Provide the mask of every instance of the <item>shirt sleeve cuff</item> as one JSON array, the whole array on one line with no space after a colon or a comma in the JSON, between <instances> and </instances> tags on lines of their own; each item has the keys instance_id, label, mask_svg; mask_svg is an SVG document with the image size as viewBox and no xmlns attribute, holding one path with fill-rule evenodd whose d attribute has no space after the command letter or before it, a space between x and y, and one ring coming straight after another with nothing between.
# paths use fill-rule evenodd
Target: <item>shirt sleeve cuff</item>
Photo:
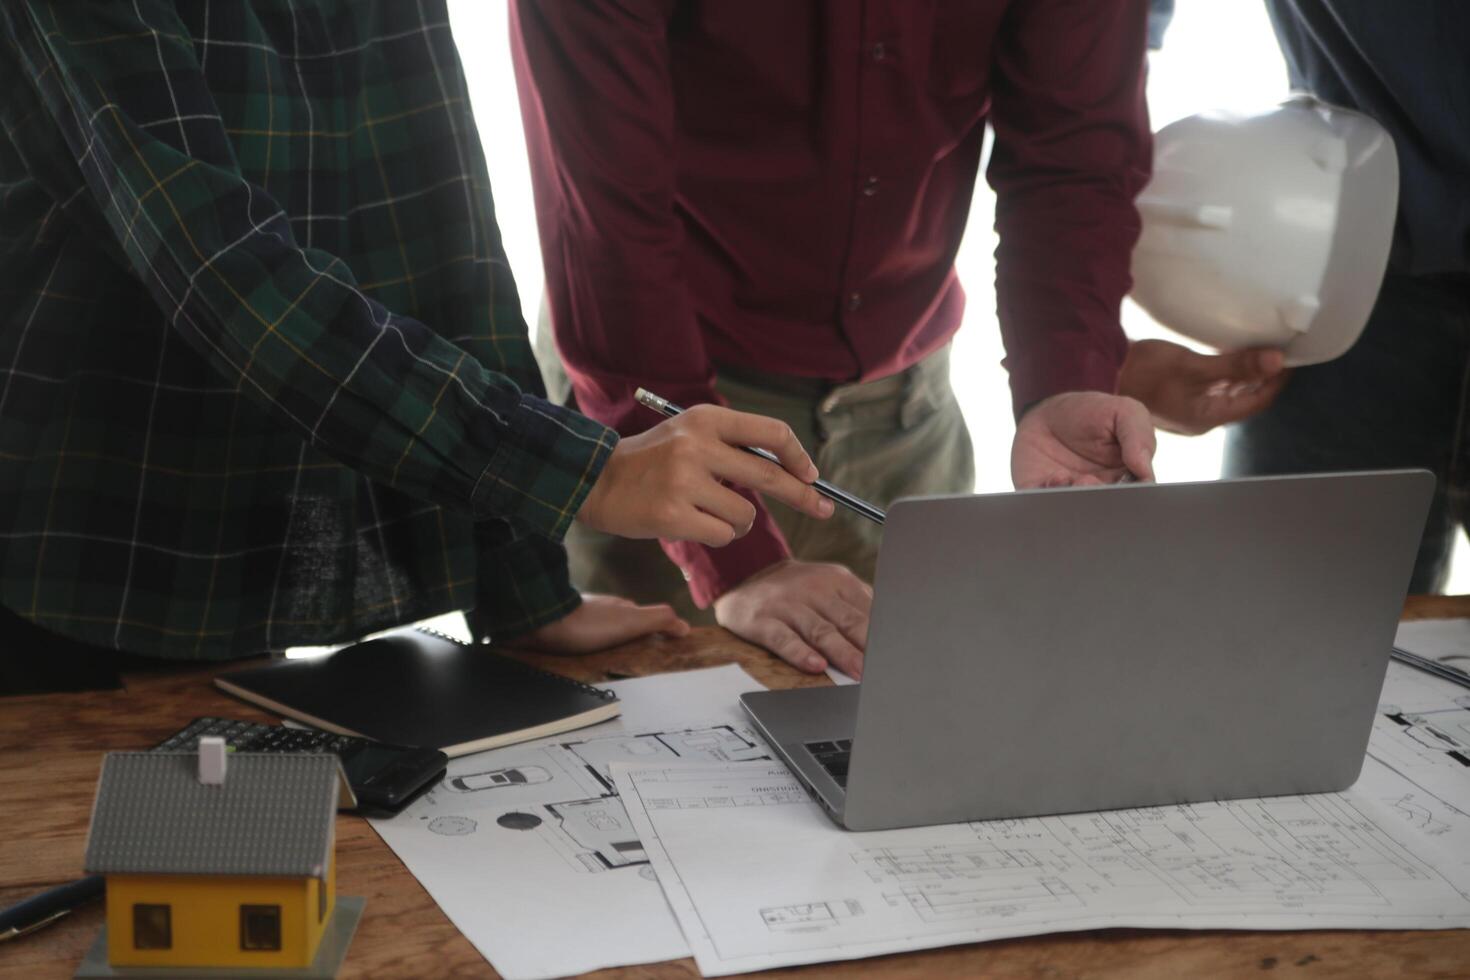
<instances>
[{"instance_id":1,"label":"shirt sleeve cuff","mask_svg":"<svg viewBox=\"0 0 1470 980\"><path fill-rule=\"evenodd\" d=\"M562 546L538 535L517 536L502 522L495 522L506 528L506 539L481 554L475 608L467 611L466 619L476 639L488 638L497 642L506 641L566 616L581 604L581 596L570 581L566 553Z\"/></svg>"},{"instance_id":2,"label":"shirt sleeve cuff","mask_svg":"<svg viewBox=\"0 0 1470 980\"><path fill-rule=\"evenodd\" d=\"M692 542L661 542L666 554L681 568L688 583L693 600L698 607L706 608L718 598L760 571L791 557L790 549L779 529L764 507L757 503L757 517L752 529L744 536L721 548L713 548Z\"/></svg>"},{"instance_id":3,"label":"shirt sleeve cuff","mask_svg":"<svg viewBox=\"0 0 1470 980\"><path fill-rule=\"evenodd\" d=\"M531 395L523 395L503 427L506 432L476 483L470 499L477 519L505 518L556 543L560 541L590 491L618 440L617 433L591 419Z\"/></svg>"},{"instance_id":4,"label":"shirt sleeve cuff","mask_svg":"<svg viewBox=\"0 0 1470 980\"><path fill-rule=\"evenodd\" d=\"M1114 394L1126 347L1121 353L1087 346L1071 347L1059 344L1045 351L1006 358L1004 364L1008 371L1012 395L1014 416L1018 420L1027 410L1038 402L1054 395L1070 391L1099 391Z\"/></svg>"}]
</instances>

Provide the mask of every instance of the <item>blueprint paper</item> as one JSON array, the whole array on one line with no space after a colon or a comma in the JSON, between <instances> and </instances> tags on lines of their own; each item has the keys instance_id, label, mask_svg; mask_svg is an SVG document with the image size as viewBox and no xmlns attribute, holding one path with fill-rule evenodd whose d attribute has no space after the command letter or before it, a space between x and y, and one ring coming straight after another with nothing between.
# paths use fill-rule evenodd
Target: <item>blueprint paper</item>
<instances>
[{"instance_id":1,"label":"blueprint paper","mask_svg":"<svg viewBox=\"0 0 1470 980\"><path fill-rule=\"evenodd\" d=\"M1430 659L1440 660L1463 670L1470 670L1470 619L1436 619L1404 622L1399 625L1395 640L1395 646Z\"/></svg>"},{"instance_id":2,"label":"blueprint paper","mask_svg":"<svg viewBox=\"0 0 1470 980\"><path fill-rule=\"evenodd\" d=\"M1463 705L1465 699L1470 696L1470 689L1405 663L1390 660L1379 702L1381 706L1391 706L1396 709L1413 712L1442 711Z\"/></svg>"},{"instance_id":3,"label":"blueprint paper","mask_svg":"<svg viewBox=\"0 0 1470 980\"><path fill-rule=\"evenodd\" d=\"M1400 663L1390 663L1369 743L1368 756L1398 773L1417 788L1416 806L1455 815L1470 822L1470 689Z\"/></svg>"},{"instance_id":4,"label":"blueprint paper","mask_svg":"<svg viewBox=\"0 0 1470 980\"><path fill-rule=\"evenodd\" d=\"M832 823L782 764L671 766L618 763L612 769L634 823L704 975L719 975L1024 935L1114 927L1167 928L1449 928L1470 926L1470 878L1403 820L1369 795L1358 793L1273 798L850 834Z\"/></svg>"},{"instance_id":5,"label":"blueprint paper","mask_svg":"<svg viewBox=\"0 0 1470 980\"><path fill-rule=\"evenodd\" d=\"M1437 849L1442 857L1439 867L1455 866L1451 876L1460 881L1470 879L1470 816L1414 783L1370 755L1365 762L1361 777L1349 792L1370 796L1383 804L1420 838Z\"/></svg>"},{"instance_id":6,"label":"blueprint paper","mask_svg":"<svg viewBox=\"0 0 1470 980\"><path fill-rule=\"evenodd\" d=\"M737 702L739 694L764 688L735 665L605 684L623 701L620 719L546 739L450 760L445 780L392 819L370 822L464 935L507 980L527 980L685 957L690 952L612 786L607 763L618 758L676 764L679 760L724 761L768 757L762 744L748 730Z\"/></svg>"}]
</instances>

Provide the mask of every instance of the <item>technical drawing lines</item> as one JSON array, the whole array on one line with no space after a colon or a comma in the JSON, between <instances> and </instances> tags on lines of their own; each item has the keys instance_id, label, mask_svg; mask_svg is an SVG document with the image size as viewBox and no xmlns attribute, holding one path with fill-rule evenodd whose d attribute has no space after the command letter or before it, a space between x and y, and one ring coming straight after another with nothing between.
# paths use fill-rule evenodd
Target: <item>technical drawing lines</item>
<instances>
[{"instance_id":1,"label":"technical drawing lines","mask_svg":"<svg viewBox=\"0 0 1470 980\"><path fill-rule=\"evenodd\" d=\"M839 926L843 921L863 914L863 906L855 898L837 902L811 902L761 908L759 913L767 928L774 933L811 932L826 930Z\"/></svg>"},{"instance_id":2,"label":"technical drawing lines","mask_svg":"<svg viewBox=\"0 0 1470 980\"><path fill-rule=\"evenodd\" d=\"M1389 904L1376 882L1426 880L1428 876L1418 863L1383 835L1369 832L1370 822L1341 797L1320 796L1238 801L1215 805L1120 811L1057 819L1077 842L1069 847L1090 864L1100 856L1124 854L1190 905L1235 904L1243 900L1272 899L1286 909L1309 899L1329 899L1333 904L1384 905ZM1180 817L1188 829L1179 828Z\"/></svg>"},{"instance_id":3,"label":"technical drawing lines","mask_svg":"<svg viewBox=\"0 0 1470 980\"><path fill-rule=\"evenodd\" d=\"M908 904L925 922L992 914L999 917L1110 902L1122 893L1167 886L1182 905L1202 908L1270 904L1284 911L1322 901L1338 907L1383 907L1391 904L1382 887L1387 882L1427 882L1432 875L1420 862L1374 828L1372 822L1341 796L1313 796L1237 801L1228 803L1113 811L1020 821L998 821L969 824L976 842L854 850L852 859L892 905Z\"/></svg>"},{"instance_id":4,"label":"technical drawing lines","mask_svg":"<svg viewBox=\"0 0 1470 980\"><path fill-rule=\"evenodd\" d=\"M1068 908L1078 908L1087 904L1060 879L1042 877L1034 879L963 882L949 881L906 886L897 893L884 893L885 900L895 906L905 902L924 922L935 923L951 920L974 921L978 916L1005 919L1025 914L1030 915Z\"/></svg>"},{"instance_id":5,"label":"technical drawing lines","mask_svg":"<svg viewBox=\"0 0 1470 980\"><path fill-rule=\"evenodd\" d=\"M729 725L715 725L689 729L635 733L624 733L561 743L558 748L575 757L601 786L605 795L617 795L609 773L610 764L615 761L650 763L667 759L677 759L713 762L735 762L770 759L766 749L749 734Z\"/></svg>"}]
</instances>

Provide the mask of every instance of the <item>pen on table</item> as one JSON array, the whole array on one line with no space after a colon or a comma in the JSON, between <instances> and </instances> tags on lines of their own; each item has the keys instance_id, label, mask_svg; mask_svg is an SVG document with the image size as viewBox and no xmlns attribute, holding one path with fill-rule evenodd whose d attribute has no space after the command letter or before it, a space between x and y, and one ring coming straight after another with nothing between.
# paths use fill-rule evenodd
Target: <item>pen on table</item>
<instances>
[{"instance_id":1,"label":"pen on table","mask_svg":"<svg viewBox=\"0 0 1470 980\"><path fill-rule=\"evenodd\" d=\"M101 898L105 892L105 878L100 875L93 875L39 893L0 911L0 943L16 939L50 925L72 911L91 901Z\"/></svg>"},{"instance_id":2,"label":"pen on table","mask_svg":"<svg viewBox=\"0 0 1470 980\"><path fill-rule=\"evenodd\" d=\"M876 506L818 478L812 485L819 494L881 526L885 520L885 512ZM640 387L635 394L635 401L667 417L676 417L684 412L681 407ZM764 449L749 447L741 447L744 451L781 466L780 461L775 455Z\"/></svg>"},{"instance_id":3,"label":"pen on table","mask_svg":"<svg viewBox=\"0 0 1470 980\"><path fill-rule=\"evenodd\" d=\"M1396 660L1470 689L1470 673L1453 666L1434 659L1422 656L1395 646L1391 648L1391 657Z\"/></svg>"}]
</instances>

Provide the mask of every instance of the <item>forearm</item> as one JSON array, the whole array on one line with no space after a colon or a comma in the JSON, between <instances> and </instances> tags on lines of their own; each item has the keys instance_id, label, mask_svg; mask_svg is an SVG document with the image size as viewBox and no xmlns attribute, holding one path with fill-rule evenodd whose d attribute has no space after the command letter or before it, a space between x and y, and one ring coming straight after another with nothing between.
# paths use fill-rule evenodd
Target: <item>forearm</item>
<instances>
[{"instance_id":1,"label":"forearm","mask_svg":"<svg viewBox=\"0 0 1470 980\"><path fill-rule=\"evenodd\" d=\"M476 541L479 554L475 606L465 614L476 639L487 638L497 642L524 634L567 615L579 606L582 598L570 582L566 554L561 545L536 535L524 535L505 520L488 520L476 524Z\"/></svg>"},{"instance_id":2,"label":"forearm","mask_svg":"<svg viewBox=\"0 0 1470 980\"><path fill-rule=\"evenodd\" d=\"M58 200L80 201L103 219L104 236L152 295L178 337L241 391L312 444L385 485L481 516L504 515L551 537L563 532L616 438L606 428L544 403L423 325L370 299L345 263L327 252L298 246L286 211L261 186L246 179L191 44L169 5L145 2L133 6L37 3L5 5L4 31L25 73L26 89L13 97L30 97L71 155L48 174Z\"/></svg>"},{"instance_id":3,"label":"forearm","mask_svg":"<svg viewBox=\"0 0 1470 980\"><path fill-rule=\"evenodd\" d=\"M1128 347L1119 322L1119 305L1130 287L1129 260L1140 226L1132 200L1148 178L1152 151L1143 88L1146 2L1128 0L1115 4L1080 5L1040 2L1019 11L998 43L993 114L996 142L987 176L997 193L997 300L1016 413L1051 395L1070 390L1113 391Z\"/></svg>"}]
</instances>

